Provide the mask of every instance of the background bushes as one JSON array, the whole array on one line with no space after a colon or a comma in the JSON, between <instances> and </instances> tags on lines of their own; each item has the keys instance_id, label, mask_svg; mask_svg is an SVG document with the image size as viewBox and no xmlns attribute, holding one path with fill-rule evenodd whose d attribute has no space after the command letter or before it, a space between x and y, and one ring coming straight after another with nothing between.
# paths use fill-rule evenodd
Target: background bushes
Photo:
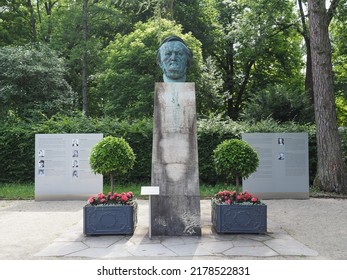
<instances>
[{"instance_id":1,"label":"background bushes","mask_svg":"<svg viewBox=\"0 0 347 280\"><path fill-rule=\"evenodd\" d=\"M256 123L248 122L235 122L231 120L224 120L214 116L213 118L205 119L198 121L198 138L199 158L200 180L203 182L211 184L215 184L220 178L216 173L213 164L213 151L217 146L220 143L227 139L241 139L243 133L276 133L307 132L309 139L309 167L310 183L313 181L316 170L316 145L315 126L311 125L302 125L291 122L287 123L279 123L271 119L264 120Z\"/></svg>"},{"instance_id":2,"label":"background bushes","mask_svg":"<svg viewBox=\"0 0 347 280\"><path fill-rule=\"evenodd\" d=\"M45 134L72 133L101 133L105 136L123 137L129 143L137 157L134 168L121 180L150 182L151 170L152 136L152 118L133 121L120 120L108 117L97 119L84 118L81 114L71 117L54 116L50 119L35 123L28 121L9 120L0 123L0 182L34 182L35 158L35 133ZM215 184L219 179L214 168L212 159L213 151L220 143L227 139L240 139L242 133L251 132L308 132L309 136L310 179L314 176L316 168L316 147L314 126L300 125L293 123L280 124L272 120L261 121L257 123L241 122L236 122L215 117L198 120L198 139L200 179L201 183ZM345 132L341 130L342 139L347 139ZM347 149L347 145L343 146Z\"/></svg>"}]
</instances>

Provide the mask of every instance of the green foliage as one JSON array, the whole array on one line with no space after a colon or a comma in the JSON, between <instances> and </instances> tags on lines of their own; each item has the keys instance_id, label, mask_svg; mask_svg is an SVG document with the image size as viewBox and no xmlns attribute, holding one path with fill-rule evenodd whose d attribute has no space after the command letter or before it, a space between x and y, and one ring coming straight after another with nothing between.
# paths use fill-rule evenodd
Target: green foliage
<instances>
[{"instance_id":1,"label":"green foliage","mask_svg":"<svg viewBox=\"0 0 347 280\"><path fill-rule=\"evenodd\" d=\"M28 9L26 4L24 0L14 1L1 0L0 3L0 47L2 46L20 44L25 44L30 42L32 38L29 22L30 22L30 17Z\"/></svg>"},{"instance_id":2,"label":"green foliage","mask_svg":"<svg viewBox=\"0 0 347 280\"><path fill-rule=\"evenodd\" d=\"M219 71L222 75L223 84L224 104L223 113L236 120L247 102L252 92L257 92L268 85L281 84L291 85L299 83L303 84L303 76L301 72L301 51L299 46L301 39L293 24L295 20L292 1L286 1L278 5L278 1L261 0L257 1L244 0L240 1L213 1L205 0L201 6L209 8L210 12L203 12L204 19L210 22L210 28L204 33L197 37L203 44L203 51L208 53L215 61Z\"/></svg>"},{"instance_id":3,"label":"green foliage","mask_svg":"<svg viewBox=\"0 0 347 280\"><path fill-rule=\"evenodd\" d=\"M340 95L336 97L336 108L337 112L338 124L339 126L346 127L347 125L347 99Z\"/></svg>"},{"instance_id":4,"label":"green foliage","mask_svg":"<svg viewBox=\"0 0 347 280\"><path fill-rule=\"evenodd\" d=\"M230 180L236 177L236 186L240 185L239 184L239 179L243 178L244 179L248 178L253 172L255 172L259 164L259 159L257 154L251 146L247 142L237 139L229 139L231 140L226 140L219 144L213 152L214 163L217 173L226 176L226 178Z\"/></svg>"},{"instance_id":5,"label":"green foliage","mask_svg":"<svg viewBox=\"0 0 347 280\"><path fill-rule=\"evenodd\" d=\"M110 175L111 185L111 193L113 193L113 184L114 176L121 175L126 173L133 168L135 161L136 157L133 151L128 143L122 138L107 136L93 147L90 154L90 160L89 160L91 168L94 172L104 175Z\"/></svg>"},{"instance_id":6,"label":"green foliage","mask_svg":"<svg viewBox=\"0 0 347 280\"><path fill-rule=\"evenodd\" d=\"M136 182L143 181L150 182L151 170L152 136L153 119L146 119L127 121L107 117L98 119L86 118L79 114L73 116L55 116L48 120L43 118L39 121L31 122L15 119L9 119L0 123L0 182L33 182L35 164L34 160L35 138L35 133L103 133L104 137L111 136L124 138L132 148L137 157L134 168L127 173L121 176L123 182L127 181ZM198 135L198 149L200 180L204 183L215 184L219 181L213 163L213 150L226 139L241 139L241 134L245 132L309 132L309 150L310 180L315 175L316 165L316 148L315 127L311 125L300 125L290 122L281 124L270 119L255 123L233 121L211 116L197 121ZM347 155L347 145L344 145L344 154Z\"/></svg>"},{"instance_id":7,"label":"green foliage","mask_svg":"<svg viewBox=\"0 0 347 280\"><path fill-rule=\"evenodd\" d=\"M342 97L347 98L347 92L346 88L347 82L347 73L346 69L347 61L347 32L346 28L347 20L346 22L347 14L347 6L345 1L339 1L339 5L333 18L329 26L330 35L332 47L332 54L334 77L334 88L337 95Z\"/></svg>"},{"instance_id":8,"label":"green foliage","mask_svg":"<svg viewBox=\"0 0 347 280\"><path fill-rule=\"evenodd\" d=\"M110 136L107 136L93 147L91 151L90 158L90 164L93 171L103 175L114 174L114 175L127 173L133 167L136 157L133 151L127 142L122 138L118 138Z\"/></svg>"},{"instance_id":9,"label":"green foliage","mask_svg":"<svg viewBox=\"0 0 347 280\"><path fill-rule=\"evenodd\" d=\"M56 52L44 45L40 44L30 44L25 46L15 47L4 47L0 48L0 109L2 116L14 115L23 118L32 118L42 114L48 118L59 112L71 112L73 106L74 94L64 78L65 72L65 68L63 59L59 58Z\"/></svg>"},{"instance_id":10,"label":"green foliage","mask_svg":"<svg viewBox=\"0 0 347 280\"><path fill-rule=\"evenodd\" d=\"M306 92L295 89L288 88L284 85L269 85L264 89L257 92L251 97L242 115L244 120L256 122L266 119L271 118L279 122L284 122L293 121L299 123L314 123L314 114L313 107Z\"/></svg>"},{"instance_id":11,"label":"green foliage","mask_svg":"<svg viewBox=\"0 0 347 280\"><path fill-rule=\"evenodd\" d=\"M227 139L236 138L240 138L242 130L244 129L243 126L236 122L231 120L224 120L219 117L215 117L211 116L211 117L199 120L197 123L198 137L198 149L200 178L203 182L207 182L214 185L217 181L217 175L215 169L213 165L213 150L223 141Z\"/></svg>"},{"instance_id":12,"label":"green foliage","mask_svg":"<svg viewBox=\"0 0 347 280\"><path fill-rule=\"evenodd\" d=\"M281 123L275 121L269 118L256 123L248 122L236 122L229 119L224 119L219 116L209 116L211 117L199 120L197 124L198 132L199 165L200 175L200 181L211 184L216 184L221 180L217 174L213 164L213 152L219 144L228 139L241 139L243 133L269 133L302 132L307 132L309 136L309 158L310 182L314 179L317 162L316 155L316 146L315 125L301 125L293 122ZM344 153L347 154L347 148Z\"/></svg>"},{"instance_id":13,"label":"green foliage","mask_svg":"<svg viewBox=\"0 0 347 280\"><path fill-rule=\"evenodd\" d=\"M35 129L35 125L30 123L13 121L8 120L7 122L0 122L0 168L1 172L0 181L5 182L32 182L33 180L35 164L34 163L35 138L34 133Z\"/></svg>"},{"instance_id":14,"label":"green foliage","mask_svg":"<svg viewBox=\"0 0 347 280\"><path fill-rule=\"evenodd\" d=\"M201 63L201 56L200 43L190 34L182 34L182 27L168 20L161 20L160 23L153 21L149 21L145 23L140 22L135 25L135 30L131 33L124 35L118 34L115 39L103 52L103 63L100 73L94 77L96 86L91 91L91 95L96 99L102 99L104 103L100 103L101 111L108 116L115 116L125 118L134 118L151 117L153 113L153 97L154 85L156 81L161 81L161 70L156 64L156 53L162 39L170 35L174 34L181 37L193 51L194 57L194 64L190 69L188 75L188 81L196 81L199 76L199 63Z\"/></svg>"}]
</instances>

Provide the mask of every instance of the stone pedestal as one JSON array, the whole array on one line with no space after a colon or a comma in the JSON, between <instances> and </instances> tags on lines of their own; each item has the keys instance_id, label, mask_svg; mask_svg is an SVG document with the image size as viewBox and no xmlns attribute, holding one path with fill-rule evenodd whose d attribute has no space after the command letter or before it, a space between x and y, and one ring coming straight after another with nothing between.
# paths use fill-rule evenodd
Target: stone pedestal
<instances>
[{"instance_id":1,"label":"stone pedestal","mask_svg":"<svg viewBox=\"0 0 347 280\"><path fill-rule=\"evenodd\" d=\"M174 236L189 235L201 235L200 218L200 199L196 123L195 83L156 83L155 91L154 106L153 148L152 157L152 186L160 186L160 195L152 198L151 203L151 221L152 235L170 235Z\"/></svg>"}]
</instances>

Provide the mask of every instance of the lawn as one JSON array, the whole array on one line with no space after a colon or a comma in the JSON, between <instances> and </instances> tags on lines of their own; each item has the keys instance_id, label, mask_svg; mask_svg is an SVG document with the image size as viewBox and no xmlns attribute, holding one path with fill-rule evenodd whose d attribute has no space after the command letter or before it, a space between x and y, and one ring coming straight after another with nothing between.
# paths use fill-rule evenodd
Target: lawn
<instances>
[{"instance_id":1,"label":"lawn","mask_svg":"<svg viewBox=\"0 0 347 280\"><path fill-rule=\"evenodd\" d=\"M35 195L35 185L32 183L0 183L0 199L4 199L15 200L22 199L29 200L34 199ZM141 198L146 200L147 196L141 196L140 194L141 190L141 186L151 185L147 183L141 184L139 183L135 184L127 183L129 184L115 185L115 191L119 193L124 192L132 191L136 197ZM216 186L202 184L200 187L200 194L202 198L209 198L213 196L218 191L226 189L230 189L223 185L214 185ZM110 189L109 185L104 185L104 193L108 193Z\"/></svg>"}]
</instances>

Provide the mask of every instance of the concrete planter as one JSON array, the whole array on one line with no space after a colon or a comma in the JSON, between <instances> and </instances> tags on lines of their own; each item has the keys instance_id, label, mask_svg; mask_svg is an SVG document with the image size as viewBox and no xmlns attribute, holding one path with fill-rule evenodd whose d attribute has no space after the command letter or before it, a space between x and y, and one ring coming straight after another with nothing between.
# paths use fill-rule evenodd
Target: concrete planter
<instances>
[{"instance_id":1,"label":"concrete planter","mask_svg":"<svg viewBox=\"0 0 347 280\"><path fill-rule=\"evenodd\" d=\"M244 204L222 205L217 204L212 200L212 210L211 217L213 225L217 233L265 233L267 230L267 205L263 204L255 205Z\"/></svg>"},{"instance_id":2,"label":"concrete planter","mask_svg":"<svg viewBox=\"0 0 347 280\"><path fill-rule=\"evenodd\" d=\"M85 235L120 235L122 234L129 235L133 234L136 226L137 220L137 205L135 201L133 205L119 205L97 206L84 206L83 211L83 230Z\"/></svg>"}]
</instances>

